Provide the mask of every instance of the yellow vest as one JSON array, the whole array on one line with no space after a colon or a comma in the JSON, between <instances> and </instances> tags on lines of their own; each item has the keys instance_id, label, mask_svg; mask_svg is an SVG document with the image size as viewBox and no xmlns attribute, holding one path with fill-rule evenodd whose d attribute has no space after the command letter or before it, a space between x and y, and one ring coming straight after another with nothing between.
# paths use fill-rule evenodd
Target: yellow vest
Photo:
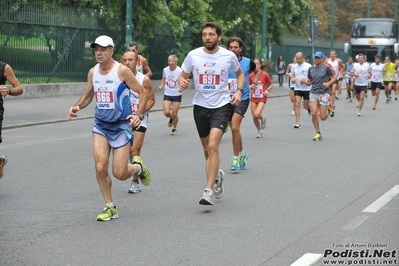
<instances>
[{"instance_id":1,"label":"yellow vest","mask_svg":"<svg viewBox=\"0 0 399 266\"><path fill-rule=\"evenodd\" d=\"M393 81L394 79L395 73L395 69L396 65L392 62L387 65L385 65L385 74L383 76L383 81Z\"/></svg>"}]
</instances>

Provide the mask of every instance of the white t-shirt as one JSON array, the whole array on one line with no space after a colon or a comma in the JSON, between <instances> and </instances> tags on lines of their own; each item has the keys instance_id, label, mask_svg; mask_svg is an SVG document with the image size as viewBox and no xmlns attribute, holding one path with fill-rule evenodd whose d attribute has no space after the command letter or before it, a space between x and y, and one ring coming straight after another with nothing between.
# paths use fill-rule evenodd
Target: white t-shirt
<instances>
[{"instance_id":1,"label":"white t-shirt","mask_svg":"<svg viewBox=\"0 0 399 266\"><path fill-rule=\"evenodd\" d=\"M380 63L377 65L376 63L372 63L369 68L369 71L371 71L371 76L370 80L375 83L380 83L384 80L382 80L383 75L382 73L385 69L385 65L381 63Z\"/></svg>"},{"instance_id":2,"label":"white t-shirt","mask_svg":"<svg viewBox=\"0 0 399 266\"><path fill-rule=\"evenodd\" d=\"M358 63L354 64L354 66L351 71L352 72L360 75L359 76L355 77L355 81L354 85L361 86L367 86L368 84L368 79L367 75L369 71L369 64L366 62L362 64Z\"/></svg>"},{"instance_id":3,"label":"white t-shirt","mask_svg":"<svg viewBox=\"0 0 399 266\"><path fill-rule=\"evenodd\" d=\"M178 90L179 88L178 80L183 70L178 66L177 66L175 70L171 71L169 66L163 69L163 78L165 78L165 89L164 94L168 96L179 96L183 94Z\"/></svg>"},{"instance_id":4,"label":"white t-shirt","mask_svg":"<svg viewBox=\"0 0 399 266\"><path fill-rule=\"evenodd\" d=\"M398 68L397 70L398 66L396 66L395 69L395 73L394 80L395 82L399 82L399 77Z\"/></svg>"},{"instance_id":5,"label":"white t-shirt","mask_svg":"<svg viewBox=\"0 0 399 266\"><path fill-rule=\"evenodd\" d=\"M312 65L306 62L301 63L303 64L294 64L291 68L291 72L295 77L295 83L294 81L293 83L291 78L291 82L294 87L294 90L303 91L309 91L311 90L311 86L307 86L306 84L302 84L300 83L301 79L307 79L309 69L311 66Z\"/></svg>"},{"instance_id":6,"label":"white t-shirt","mask_svg":"<svg viewBox=\"0 0 399 266\"><path fill-rule=\"evenodd\" d=\"M240 67L240 65L236 55L232 52L225 49L219 48L218 52L211 54L204 52L205 47L200 47L189 52L184 61L181 68L184 72L189 73L193 72L193 79L196 92L193 100L193 104L212 109L221 107L229 103L230 93L228 86L228 73L230 67L235 73Z\"/></svg>"}]
</instances>

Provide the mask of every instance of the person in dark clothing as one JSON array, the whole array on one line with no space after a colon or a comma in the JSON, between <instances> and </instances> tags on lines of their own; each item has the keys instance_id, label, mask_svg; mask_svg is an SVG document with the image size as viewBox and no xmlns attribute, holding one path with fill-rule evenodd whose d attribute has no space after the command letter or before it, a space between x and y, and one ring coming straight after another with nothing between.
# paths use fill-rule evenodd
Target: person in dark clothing
<instances>
[{"instance_id":1,"label":"person in dark clothing","mask_svg":"<svg viewBox=\"0 0 399 266\"><path fill-rule=\"evenodd\" d=\"M0 93L2 97L0 97L0 144L2 141L2 124L4 112L4 99L7 95L16 96L23 94L23 88L17 78L16 78L12 68L6 63L0 61ZM4 155L0 155L0 179L2 178L3 174L4 167L7 162L7 157ZM5 86L6 81L12 86Z\"/></svg>"},{"instance_id":2,"label":"person in dark clothing","mask_svg":"<svg viewBox=\"0 0 399 266\"><path fill-rule=\"evenodd\" d=\"M285 61L284 61L282 56L280 55L277 60L276 69L276 73L278 74L279 86L279 87L283 87L283 80L286 69Z\"/></svg>"}]
</instances>

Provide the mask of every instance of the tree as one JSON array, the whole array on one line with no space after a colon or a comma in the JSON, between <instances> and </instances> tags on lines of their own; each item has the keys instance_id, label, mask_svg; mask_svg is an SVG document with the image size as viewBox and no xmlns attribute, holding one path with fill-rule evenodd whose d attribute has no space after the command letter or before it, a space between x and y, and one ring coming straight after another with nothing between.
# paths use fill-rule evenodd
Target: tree
<instances>
[{"instance_id":1,"label":"tree","mask_svg":"<svg viewBox=\"0 0 399 266\"><path fill-rule=\"evenodd\" d=\"M367 17L367 9L368 1L362 0L352 0L348 1L344 0L330 0L328 1L312 0L315 15L318 15L319 23L319 31L321 37L330 38L331 16L332 12L331 7L332 1L335 1L334 38L340 40L345 41L349 39L351 33L353 20L357 18L363 18ZM395 0L388 1L370 0L370 18L377 18L381 17L385 18L394 18Z\"/></svg>"},{"instance_id":2,"label":"tree","mask_svg":"<svg viewBox=\"0 0 399 266\"><path fill-rule=\"evenodd\" d=\"M215 21L222 27L224 37L223 42L225 43L230 36L238 36L246 43L250 43L254 34L259 36L262 31L263 4L263 0L232 0L227 3L225 0L172 0L166 2L167 6L174 17L180 19L181 23L174 26L174 32L183 32L186 25L192 34L192 42L193 46L201 46L200 27L205 21ZM279 44L283 42L282 37L285 32L296 32L298 28L306 28L310 14L312 13L312 5L311 0L268 0L267 25L268 30L267 37L271 42ZM296 27L289 26L294 24ZM183 27L178 27L183 24Z\"/></svg>"}]
</instances>

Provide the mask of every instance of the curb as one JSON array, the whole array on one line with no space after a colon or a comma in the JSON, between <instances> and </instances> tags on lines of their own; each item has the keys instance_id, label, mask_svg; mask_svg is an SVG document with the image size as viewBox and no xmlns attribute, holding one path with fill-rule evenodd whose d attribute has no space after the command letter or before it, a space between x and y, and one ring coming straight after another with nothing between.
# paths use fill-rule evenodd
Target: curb
<instances>
[{"instance_id":1,"label":"curb","mask_svg":"<svg viewBox=\"0 0 399 266\"><path fill-rule=\"evenodd\" d=\"M43 125L49 124L62 123L73 121L85 120L90 119L94 119L94 116L85 116L77 118L76 118L69 120L65 117L65 119L61 119L51 120L36 122L19 124L6 126L3 127L2 130L6 130L13 129L28 127L32 126ZM271 96L268 98L273 98L288 97L288 93L287 95L279 95ZM162 111L163 113L163 109L159 108L155 109L153 109L149 110L150 113L154 112L158 112ZM180 106L180 109L191 108L194 106L191 103L190 105Z\"/></svg>"}]
</instances>

